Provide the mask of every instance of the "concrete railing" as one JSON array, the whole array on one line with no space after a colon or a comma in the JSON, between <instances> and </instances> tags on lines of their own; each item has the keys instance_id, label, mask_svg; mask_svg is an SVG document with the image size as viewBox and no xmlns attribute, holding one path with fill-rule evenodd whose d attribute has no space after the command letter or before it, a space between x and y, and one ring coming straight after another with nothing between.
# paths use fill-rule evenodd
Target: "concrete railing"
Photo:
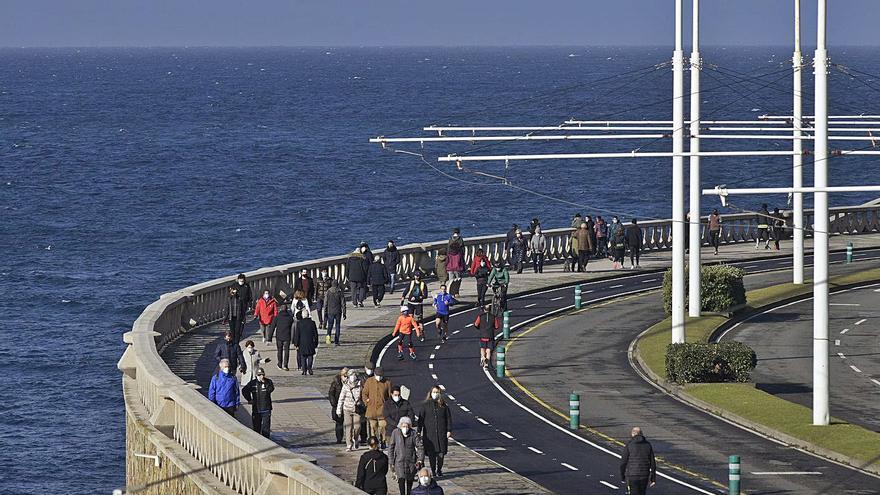
<instances>
[{"instance_id":1,"label":"concrete railing","mask_svg":"<svg viewBox=\"0 0 880 495\"><path fill-rule=\"evenodd\" d=\"M129 429L139 424L156 453L174 463L176 476L188 477L194 493L283 494L353 494L361 492L314 464L314 460L306 456L294 454L256 433L215 406L191 384L185 382L171 371L160 354L168 344L188 331L219 321L226 303L227 289L234 281L234 275L196 285L164 295L147 307L124 338L127 348L118 365L124 374L123 383ZM290 287L301 270L306 269L314 276L322 269L341 282L346 282L346 255L261 269L247 274L255 295L267 288L273 292ZM880 231L880 206L839 207L830 210L832 234L856 234ZM445 241L399 247L401 262L397 271L402 280L410 277L416 269L432 272L437 251L446 246ZM754 214L724 215L722 243L753 242L758 227ZM671 220L641 222L645 251L668 250L671 246ZM505 235L466 238L465 258L468 263L480 248L493 259L505 258ZM545 230L549 245L548 262L560 261L567 257L571 228ZM129 490L138 485L154 485L163 481L148 475L134 477L128 472ZM805 223L812 225L812 212L805 212Z\"/></svg>"}]
</instances>

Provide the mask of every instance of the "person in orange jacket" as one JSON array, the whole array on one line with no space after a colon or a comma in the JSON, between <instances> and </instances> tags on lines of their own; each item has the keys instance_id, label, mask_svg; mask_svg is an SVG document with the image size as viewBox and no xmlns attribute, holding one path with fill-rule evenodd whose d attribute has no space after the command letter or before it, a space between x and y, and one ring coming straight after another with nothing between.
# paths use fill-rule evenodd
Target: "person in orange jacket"
<instances>
[{"instance_id":1,"label":"person in orange jacket","mask_svg":"<svg viewBox=\"0 0 880 495\"><path fill-rule=\"evenodd\" d=\"M262 296L254 307L254 318L258 320L260 325L260 331L263 343L271 342L273 337L272 323L278 314L277 303L275 299L271 297L269 290L265 290Z\"/></svg>"},{"instance_id":2,"label":"person in orange jacket","mask_svg":"<svg viewBox=\"0 0 880 495\"><path fill-rule=\"evenodd\" d=\"M412 360L416 359L414 344L412 334L414 328L416 332L416 335L420 337L422 334L422 328L413 318L410 314L408 305L403 305L400 309L401 314L398 318L391 336L395 337L400 334L398 345L398 359L403 361L404 357L403 352L404 340L407 340L409 355Z\"/></svg>"}]
</instances>

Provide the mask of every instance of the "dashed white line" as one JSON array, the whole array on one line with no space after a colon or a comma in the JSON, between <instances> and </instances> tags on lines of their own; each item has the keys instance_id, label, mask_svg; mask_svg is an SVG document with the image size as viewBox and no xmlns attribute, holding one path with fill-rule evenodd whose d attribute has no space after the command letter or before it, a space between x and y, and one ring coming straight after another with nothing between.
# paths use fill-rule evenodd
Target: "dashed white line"
<instances>
[{"instance_id":1,"label":"dashed white line","mask_svg":"<svg viewBox=\"0 0 880 495\"><path fill-rule=\"evenodd\" d=\"M830 306L860 306L860 304L856 303L829 303Z\"/></svg>"},{"instance_id":2,"label":"dashed white line","mask_svg":"<svg viewBox=\"0 0 880 495\"><path fill-rule=\"evenodd\" d=\"M749 474L756 475L822 475L822 472L814 471L781 471L779 472L752 472Z\"/></svg>"},{"instance_id":3,"label":"dashed white line","mask_svg":"<svg viewBox=\"0 0 880 495\"><path fill-rule=\"evenodd\" d=\"M537 305L537 303L531 303L533 304L525 305L524 308L528 308L533 307Z\"/></svg>"},{"instance_id":4,"label":"dashed white line","mask_svg":"<svg viewBox=\"0 0 880 495\"><path fill-rule=\"evenodd\" d=\"M469 323L471 324L467 324L464 328L469 328L474 326L473 323Z\"/></svg>"},{"instance_id":5,"label":"dashed white line","mask_svg":"<svg viewBox=\"0 0 880 495\"><path fill-rule=\"evenodd\" d=\"M553 298L552 297L551 301L555 301L563 299L564 296L561 296Z\"/></svg>"},{"instance_id":6,"label":"dashed white line","mask_svg":"<svg viewBox=\"0 0 880 495\"><path fill-rule=\"evenodd\" d=\"M444 385L440 384L438 384L438 388L442 389L441 390L441 391L445 391L446 389Z\"/></svg>"},{"instance_id":7,"label":"dashed white line","mask_svg":"<svg viewBox=\"0 0 880 495\"><path fill-rule=\"evenodd\" d=\"M433 363L429 363L428 366L429 369L433 369L434 367Z\"/></svg>"},{"instance_id":8,"label":"dashed white line","mask_svg":"<svg viewBox=\"0 0 880 495\"><path fill-rule=\"evenodd\" d=\"M528 449L537 454L542 455L543 455L543 452L533 447L529 446Z\"/></svg>"},{"instance_id":9,"label":"dashed white line","mask_svg":"<svg viewBox=\"0 0 880 495\"><path fill-rule=\"evenodd\" d=\"M880 386L880 381L879 381L876 379L871 379L872 382L879 386Z\"/></svg>"},{"instance_id":10,"label":"dashed white line","mask_svg":"<svg viewBox=\"0 0 880 495\"><path fill-rule=\"evenodd\" d=\"M515 438L511 435L503 431L499 431L500 434L505 437L509 439L513 439ZM878 384L880 384L879 382Z\"/></svg>"},{"instance_id":11,"label":"dashed white line","mask_svg":"<svg viewBox=\"0 0 880 495\"><path fill-rule=\"evenodd\" d=\"M569 464L562 462L561 465L573 471L578 471L579 469Z\"/></svg>"},{"instance_id":12,"label":"dashed white line","mask_svg":"<svg viewBox=\"0 0 880 495\"><path fill-rule=\"evenodd\" d=\"M845 328L839 333L843 334L847 333L850 329L849 328Z\"/></svg>"},{"instance_id":13,"label":"dashed white line","mask_svg":"<svg viewBox=\"0 0 880 495\"><path fill-rule=\"evenodd\" d=\"M864 318L860 320L855 323L855 325L859 325L865 322L866 321L868 320Z\"/></svg>"},{"instance_id":14,"label":"dashed white line","mask_svg":"<svg viewBox=\"0 0 880 495\"><path fill-rule=\"evenodd\" d=\"M433 349L438 350L441 348L441 345L438 345Z\"/></svg>"},{"instance_id":15,"label":"dashed white line","mask_svg":"<svg viewBox=\"0 0 880 495\"><path fill-rule=\"evenodd\" d=\"M838 352L837 355L842 359L846 359L846 357L842 352Z\"/></svg>"},{"instance_id":16,"label":"dashed white line","mask_svg":"<svg viewBox=\"0 0 880 495\"><path fill-rule=\"evenodd\" d=\"M619 285L615 285L608 287L611 289L619 288L623 287L623 284L617 284Z\"/></svg>"},{"instance_id":17,"label":"dashed white line","mask_svg":"<svg viewBox=\"0 0 880 495\"><path fill-rule=\"evenodd\" d=\"M431 354L429 357L430 361L431 360L435 359L435 354Z\"/></svg>"},{"instance_id":18,"label":"dashed white line","mask_svg":"<svg viewBox=\"0 0 880 495\"><path fill-rule=\"evenodd\" d=\"M461 332L459 331L461 330L457 330L455 331L451 334L455 335Z\"/></svg>"},{"instance_id":19,"label":"dashed white line","mask_svg":"<svg viewBox=\"0 0 880 495\"><path fill-rule=\"evenodd\" d=\"M477 416L476 420L485 425L489 425L489 422L482 418L478 417Z\"/></svg>"},{"instance_id":20,"label":"dashed white line","mask_svg":"<svg viewBox=\"0 0 880 495\"><path fill-rule=\"evenodd\" d=\"M583 294L586 294L594 292L594 290L586 290L588 291L583 291Z\"/></svg>"},{"instance_id":21,"label":"dashed white line","mask_svg":"<svg viewBox=\"0 0 880 495\"><path fill-rule=\"evenodd\" d=\"M461 409L466 412L470 412L470 410L466 407L462 405L459 405L460 409Z\"/></svg>"},{"instance_id":22,"label":"dashed white line","mask_svg":"<svg viewBox=\"0 0 880 495\"><path fill-rule=\"evenodd\" d=\"M454 396L450 394L447 395L447 396L450 400L454 401L456 400Z\"/></svg>"},{"instance_id":23,"label":"dashed white line","mask_svg":"<svg viewBox=\"0 0 880 495\"><path fill-rule=\"evenodd\" d=\"M656 279L649 279L647 280L643 280L642 283L650 283L655 282L658 280Z\"/></svg>"},{"instance_id":24,"label":"dashed white line","mask_svg":"<svg viewBox=\"0 0 880 495\"><path fill-rule=\"evenodd\" d=\"M603 480L600 480L600 483L612 489L617 490L619 487L611 483L607 482Z\"/></svg>"},{"instance_id":25,"label":"dashed white line","mask_svg":"<svg viewBox=\"0 0 880 495\"><path fill-rule=\"evenodd\" d=\"M836 339L835 342L835 346L840 346L840 342L842 342L838 339Z\"/></svg>"},{"instance_id":26,"label":"dashed white line","mask_svg":"<svg viewBox=\"0 0 880 495\"><path fill-rule=\"evenodd\" d=\"M432 379L436 381L437 379L438 381L438 376L435 374L431 374Z\"/></svg>"},{"instance_id":27,"label":"dashed white line","mask_svg":"<svg viewBox=\"0 0 880 495\"><path fill-rule=\"evenodd\" d=\"M853 365L850 365L850 367L853 371L857 373L861 373L862 371L860 369Z\"/></svg>"}]
</instances>

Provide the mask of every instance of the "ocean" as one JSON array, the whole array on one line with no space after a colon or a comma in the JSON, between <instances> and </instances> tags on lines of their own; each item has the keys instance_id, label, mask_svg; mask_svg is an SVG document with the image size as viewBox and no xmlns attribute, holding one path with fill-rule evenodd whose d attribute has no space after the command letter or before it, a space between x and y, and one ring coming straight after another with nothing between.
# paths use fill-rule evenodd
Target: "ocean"
<instances>
[{"instance_id":1,"label":"ocean","mask_svg":"<svg viewBox=\"0 0 880 495\"><path fill-rule=\"evenodd\" d=\"M670 216L671 167L668 159L574 160L471 164L464 173L434 159L450 152L501 153L580 151L663 151L669 143L598 141L572 143L434 144L396 146L427 158L381 149L367 140L378 135L423 136L422 125L558 125L566 119L670 119L671 68L651 68L670 59L670 48L546 47L542 48L322 48L0 49L0 274L4 283L0 311L10 323L0 344L1 385L7 397L0 405L0 447L5 453L0 494L107 493L124 485L124 413L117 362L124 348L121 338L145 306L164 292L244 270L348 252L363 239L378 248L393 237L399 244L446 238L454 226L466 237L500 232L538 216L545 227L565 226L575 212L645 218ZM704 49L703 119L750 119L765 113L791 113L789 49L784 47L720 48ZM832 113L878 113L880 58L877 48L831 49L833 61L860 72L831 71ZM704 159L703 183L782 187L791 176L788 158ZM869 157L842 157L829 161L832 185L875 183L879 162ZM790 142L729 142L733 148L785 149ZM861 203L871 195L835 195L831 206ZM765 198L736 200L748 210ZM785 206L785 197L766 197L771 206ZM479 172L508 179L518 190ZM702 149L721 149L714 141Z\"/></svg>"}]
</instances>

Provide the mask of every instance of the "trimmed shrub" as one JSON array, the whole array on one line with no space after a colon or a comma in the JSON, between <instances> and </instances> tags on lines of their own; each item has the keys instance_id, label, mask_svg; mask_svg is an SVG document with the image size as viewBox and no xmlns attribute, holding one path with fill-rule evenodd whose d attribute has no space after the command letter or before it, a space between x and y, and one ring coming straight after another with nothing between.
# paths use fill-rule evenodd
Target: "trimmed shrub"
<instances>
[{"instance_id":1,"label":"trimmed shrub","mask_svg":"<svg viewBox=\"0 0 880 495\"><path fill-rule=\"evenodd\" d=\"M679 384L694 383L729 382L749 382L750 374L757 364L757 358L755 352L748 345L735 341L726 341L719 343L694 343L668 344L666 352L666 372L668 380Z\"/></svg>"},{"instance_id":2,"label":"trimmed shrub","mask_svg":"<svg viewBox=\"0 0 880 495\"><path fill-rule=\"evenodd\" d=\"M746 304L746 294L743 282L744 270L728 265L701 266L701 311L716 312L724 312L734 307ZM671 295L672 277L671 269L665 272L662 285L664 309L667 315L671 314L672 306ZM686 269L685 274L685 293L688 289L688 278ZM685 297L685 309L687 309L689 298Z\"/></svg>"}]
</instances>

